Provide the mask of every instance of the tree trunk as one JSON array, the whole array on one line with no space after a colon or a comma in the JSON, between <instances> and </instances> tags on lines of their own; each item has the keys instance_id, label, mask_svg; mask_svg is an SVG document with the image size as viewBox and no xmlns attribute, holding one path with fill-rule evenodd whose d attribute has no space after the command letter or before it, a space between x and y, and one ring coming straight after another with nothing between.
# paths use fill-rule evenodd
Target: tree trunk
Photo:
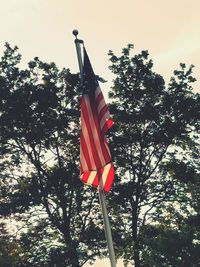
<instances>
[{"instance_id":1,"label":"tree trunk","mask_svg":"<svg viewBox=\"0 0 200 267\"><path fill-rule=\"evenodd\" d=\"M134 243L134 261L135 265L133 266L137 267L141 267L140 262L139 250L138 246L138 242L136 240Z\"/></svg>"},{"instance_id":2,"label":"tree trunk","mask_svg":"<svg viewBox=\"0 0 200 267\"><path fill-rule=\"evenodd\" d=\"M80 267L79 261L78 258L78 254L75 248L72 248L72 249L69 254L70 259L71 267Z\"/></svg>"},{"instance_id":3,"label":"tree trunk","mask_svg":"<svg viewBox=\"0 0 200 267\"><path fill-rule=\"evenodd\" d=\"M66 245L69 249L67 255L68 260L69 264L68 266L73 267L80 267L79 260L79 255L77 251L77 248L75 243L72 239L70 235L69 231L64 231L64 228L63 230L63 234Z\"/></svg>"},{"instance_id":4,"label":"tree trunk","mask_svg":"<svg viewBox=\"0 0 200 267\"><path fill-rule=\"evenodd\" d=\"M140 262L139 248L138 235L138 228L137 230L138 219L137 206L138 206L136 201L134 201L131 203L132 209L132 238L134 243L134 247L133 256L135 265L133 266L138 267L142 266L140 264Z\"/></svg>"}]
</instances>

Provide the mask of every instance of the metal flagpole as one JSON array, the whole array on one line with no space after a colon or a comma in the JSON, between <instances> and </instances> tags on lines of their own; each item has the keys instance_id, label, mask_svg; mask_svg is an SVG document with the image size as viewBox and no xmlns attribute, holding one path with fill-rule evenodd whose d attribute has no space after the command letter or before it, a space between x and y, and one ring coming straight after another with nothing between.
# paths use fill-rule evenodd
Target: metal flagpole
<instances>
[{"instance_id":1,"label":"metal flagpole","mask_svg":"<svg viewBox=\"0 0 200 267\"><path fill-rule=\"evenodd\" d=\"M78 30L73 30L72 34L73 32L73 34L76 38L75 37L75 42L77 54L78 61L80 73L81 78L82 80L82 77L83 64L82 57L81 48L80 44L83 44L83 40L81 40L77 38L78 32Z\"/></svg>"},{"instance_id":2,"label":"metal flagpole","mask_svg":"<svg viewBox=\"0 0 200 267\"><path fill-rule=\"evenodd\" d=\"M109 220L106 206L105 197L103 189L102 189L100 185L98 189L99 197L99 198L101 206L103 217L105 233L108 246L109 255L111 264L111 267L116 267L116 263L114 250L112 238L111 229Z\"/></svg>"},{"instance_id":3,"label":"metal flagpole","mask_svg":"<svg viewBox=\"0 0 200 267\"><path fill-rule=\"evenodd\" d=\"M100 185L98 188L99 197L100 205L102 210L103 218L105 233L106 238L107 242L111 267L116 267L116 263L114 250L112 238L111 229L107 211L105 197L103 189L103 188L102 184L101 186L102 180L100 180ZM81 48L81 44L83 44L83 41L77 38L78 32L78 30L73 30L73 34L76 38L75 37L75 42L78 60L80 72L81 80L82 80L83 63L82 59Z\"/></svg>"}]
</instances>

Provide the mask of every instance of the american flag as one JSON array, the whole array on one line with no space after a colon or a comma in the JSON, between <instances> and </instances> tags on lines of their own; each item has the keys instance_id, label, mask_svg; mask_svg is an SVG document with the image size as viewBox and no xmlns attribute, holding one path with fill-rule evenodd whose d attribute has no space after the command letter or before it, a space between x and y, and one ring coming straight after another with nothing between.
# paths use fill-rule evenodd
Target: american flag
<instances>
[{"instance_id":1,"label":"american flag","mask_svg":"<svg viewBox=\"0 0 200 267\"><path fill-rule=\"evenodd\" d=\"M111 157L110 151L105 135L108 129L112 127L113 123L102 93L88 57L86 50L84 49L83 79L82 81L83 93L81 101L81 125L80 148L80 162L81 180L85 183L89 184L95 187L99 186L107 192L110 190L114 177L114 169Z\"/></svg>"}]
</instances>

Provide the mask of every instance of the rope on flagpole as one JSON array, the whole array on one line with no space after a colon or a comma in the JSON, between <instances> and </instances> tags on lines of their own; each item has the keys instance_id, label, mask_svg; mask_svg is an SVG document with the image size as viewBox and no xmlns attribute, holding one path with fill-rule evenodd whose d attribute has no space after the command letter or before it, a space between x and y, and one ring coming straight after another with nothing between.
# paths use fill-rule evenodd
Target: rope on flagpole
<instances>
[{"instance_id":1,"label":"rope on flagpole","mask_svg":"<svg viewBox=\"0 0 200 267\"><path fill-rule=\"evenodd\" d=\"M111 267L116 267L116 263L114 250L112 238L111 229L107 211L105 197L102 184L102 179L100 179L100 186L98 187L99 199L103 217L103 221L104 225L106 239L107 241L109 256L110 259ZM85 43L83 41L83 40L78 39L77 36L79 32L76 29L72 32L75 37L75 42L78 60L79 67L80 71L80 76L82 82L83 67L83 63L81 49L81 44Z\"/></svg>"}]
</instances>

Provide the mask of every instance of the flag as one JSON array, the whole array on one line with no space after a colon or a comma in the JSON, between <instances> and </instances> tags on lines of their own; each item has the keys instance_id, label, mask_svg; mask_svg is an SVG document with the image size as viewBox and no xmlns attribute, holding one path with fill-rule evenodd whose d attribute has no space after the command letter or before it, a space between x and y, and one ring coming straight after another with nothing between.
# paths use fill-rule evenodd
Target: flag
<instances>
[{"instance_id":1,"label":"flag","mask_svg":"<svg viewBox=\"0 0 200 267\"><path fill-rule=\"evenodd\" d=\"M102 93L88 57L88 56L86 51L84 47L84 56L83 71L82 82L83 94L81 100L81 125L80 148L80 164L81 180L85 183L89 184L95 187L99 186L107 192L109 191L113 182L114 176L114 169L112 161L109 147L105 136L106 132L112 127L113 123Z\"/></svg>"}]
</instances>

